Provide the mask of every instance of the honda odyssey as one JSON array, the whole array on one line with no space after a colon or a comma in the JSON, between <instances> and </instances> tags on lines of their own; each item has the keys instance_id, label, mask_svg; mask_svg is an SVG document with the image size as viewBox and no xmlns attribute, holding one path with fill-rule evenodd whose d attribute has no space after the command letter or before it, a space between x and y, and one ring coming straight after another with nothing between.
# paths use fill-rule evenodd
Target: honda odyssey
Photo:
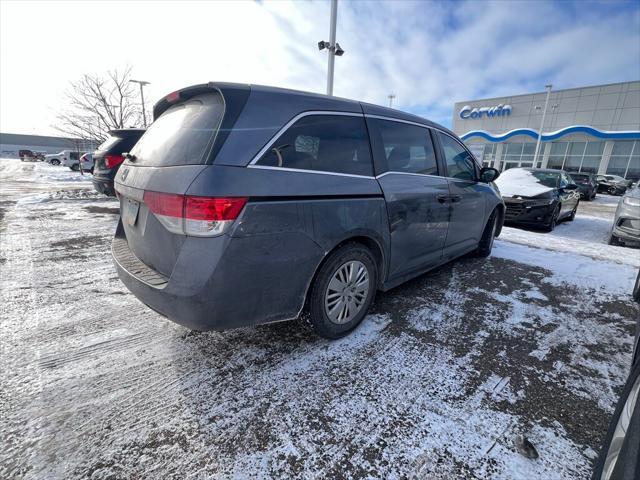
<instances>
[{"instance_id":1,"label":"honda odyssey","mask_svg":"<svg viewBox=\"0 0 640 480\"><path fill-rule=\"evenodd\" d=\"M387 290L455 258L472 252L487 257L504 221L504 204L493 183L499 171L481 167L456 135L435 123L396 110L333 97L268 87L216 83L188 87L164 97L154 106L154 122L126 157L114 181L122 213L111 249L120 278L143 303L175 322L196 330L223 329L298 318L305 312L319 335L335 339L351 331L364 318L377 290Z\"/></svg>"}]
</instances>

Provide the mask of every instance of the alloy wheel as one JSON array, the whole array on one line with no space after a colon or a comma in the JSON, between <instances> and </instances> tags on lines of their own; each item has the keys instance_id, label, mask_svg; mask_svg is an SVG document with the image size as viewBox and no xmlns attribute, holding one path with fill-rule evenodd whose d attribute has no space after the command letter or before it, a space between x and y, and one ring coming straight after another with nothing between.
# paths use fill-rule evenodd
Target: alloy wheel
<instances>
[{"instance_id":1,"label":"alloy wheel","mask_svg":"<svg viewBox=\"0 0 640 480\"><path fill-rule=\"evenodd\" d=\"M325 312L327 316L333 323L340 324L348 323L360 312L367 298L369 291L369 273L365 265L356 259L345 263L338 268L331 278L327 287L325 294Z\"/></svg>"}]
</instances>

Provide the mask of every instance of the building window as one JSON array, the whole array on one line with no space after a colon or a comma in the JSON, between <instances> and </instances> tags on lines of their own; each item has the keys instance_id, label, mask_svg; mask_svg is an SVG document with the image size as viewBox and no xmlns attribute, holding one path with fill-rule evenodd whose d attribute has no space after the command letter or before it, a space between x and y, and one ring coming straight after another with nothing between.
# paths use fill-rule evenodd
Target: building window
<instances>
[{"instance_id":1,"label":"building window","mask_svg":"<svg viewBox=\"0 0 640 480\"><path fill-rule=\"evenodd\" d=\"M532 167L535 153L535 142L528 142L526 143L505 143L503 147L503 154L502 158L504 166L504 170L517 167ZM541 151L537 154L541 159Z\"/></svg>"},{"instance_id":2,"label":"building window","mask_svg":"<svg viewBox=\"0 0 640 480\"><path fill-rule=\"evenodd\" d=\"M596 173L601 160L604 147L604 142L552 142L547 165L548 168L577 172Z\"/></svg>"},{"instance_id":3,"label":"building window","mask_svg":"<svg viewBox=\"0 0 640 480\"><path fill-rule=\"evenodd\" d=\"M607 174L616 175L629 179L636 179L640 178L640 141L615 141L606 172Z\"/></svg>"}]
</instances>

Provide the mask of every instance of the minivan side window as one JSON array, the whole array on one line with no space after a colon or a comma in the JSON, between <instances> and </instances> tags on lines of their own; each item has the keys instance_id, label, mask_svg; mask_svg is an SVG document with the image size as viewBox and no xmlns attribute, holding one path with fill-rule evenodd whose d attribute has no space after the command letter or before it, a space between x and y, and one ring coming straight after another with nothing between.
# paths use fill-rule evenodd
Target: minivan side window
<instances>
[{"instance_id":1,"label":"minivan side window","mask_svg":"<svg viewBox=\"0 0 640 480\"><path fill-rule=\"evenodd\" d=\"M374 122L380 134L385 153L388 171L393 172L438 175L437 163L434 149L429 131L426 127L421 127L404 123L384 120L375 120Z\"/></svg>"},{"instance_id":2,"label":"minivan side window","mask_svg":"<svg viewBox=\"0 0 640 480\"><path fill-rule=\"evenodd\" d=\"M437 133L441 144L448 172L447 176L453 178L470 181L476 181L476 169L475 162L469 152L465 149L458 142L448 135L441 132Z\"/></svg>"},{"instance_id":3,"label":"minivan side window","mask_svg":"<svg viewBox=\"0 0 640 480\"><path fill-rule=\"evenodd\" d=\"M258 161L258 165L286 168L332 172L346 174L369 176L373 176L373 169L368 136L363 116L333 115L308 115L298 120L273 143L269 149Z\"/></svg>"}]
</instances>

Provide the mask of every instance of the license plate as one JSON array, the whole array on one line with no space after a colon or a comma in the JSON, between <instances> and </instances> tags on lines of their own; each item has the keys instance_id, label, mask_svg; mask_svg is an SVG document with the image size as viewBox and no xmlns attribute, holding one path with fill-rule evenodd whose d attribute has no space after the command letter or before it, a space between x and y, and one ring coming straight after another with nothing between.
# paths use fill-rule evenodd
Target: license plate
<instances>
[{"instance_id":1,"label":"license plate","mask_svg":"<svg viewBox=\"0 0 640 480\"><path fill-rule=\"evenodd\" d=\"M126 223L131 226L134 226L137 220L138 213L139 209L139 202L127 198L124 200L123 211L123 218Z\"/></svg>"}]
</instances>

